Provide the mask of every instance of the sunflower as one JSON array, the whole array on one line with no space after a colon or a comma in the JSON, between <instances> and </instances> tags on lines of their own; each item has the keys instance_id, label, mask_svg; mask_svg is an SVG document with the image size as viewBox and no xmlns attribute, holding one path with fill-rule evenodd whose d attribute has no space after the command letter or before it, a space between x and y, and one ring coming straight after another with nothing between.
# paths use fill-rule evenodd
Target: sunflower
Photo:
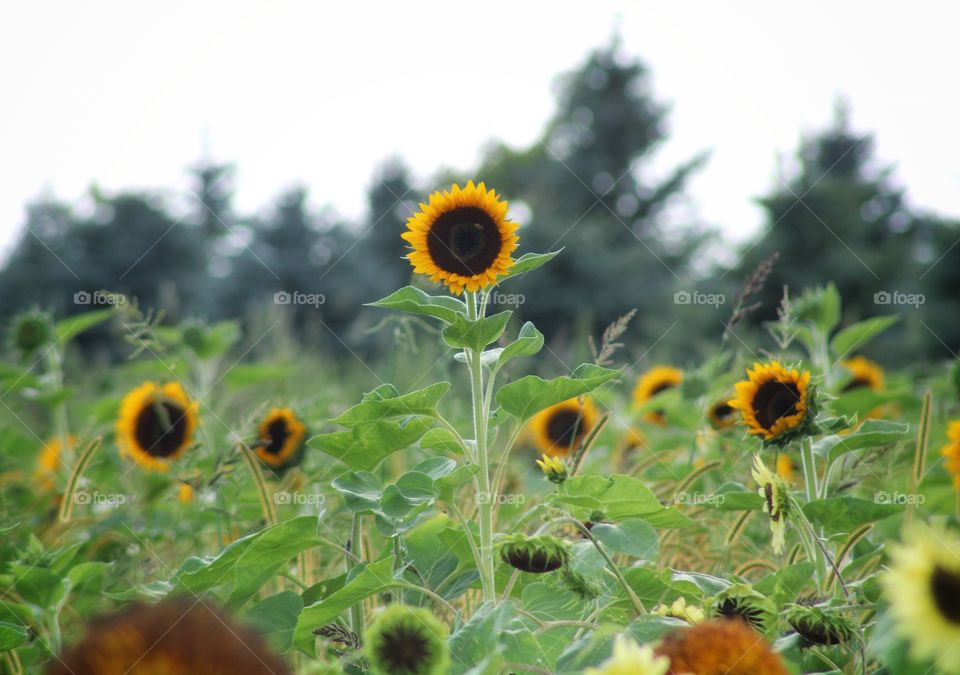
<instances>
[{"instance_id":1,"label":"sunflower","mask_svg":"<svg viewBox=\"0 0 960 675\"><path fill-rule=\"evenodd\" d=\"M116 427L116 435L121 454L134 460L149 470L165 471L173 460L177 459L190 447L197 422L197 403L192 401L179 383L173 382L161 385L151 382L146 382L127 394L122 403Z\"/></svg>"},{"instance_id":2,"label":"sunflower","mask_svg":"<svg viewBox=\"0 0 960 675\"><path fill-rule=\"evenodd\" d=\"M252 675L289 675L291 671L267 646L259 635L238 624L221 612L208 606L204 601L166 600L154 606L139 604L117 614L91 622L85 637L48 666L46 675L236 675L240 673Z\"/></svg>"},{"instance_id":3,"label":"sunflower","mask_svg":"<svg viewBox=\"0 0 960 675\"><path fill-rule=\"evenodd\" d=\"M788 483L796 482L795 481L797 477L794 463L790 456L785 453L781 453L777 456L776 463L776 472L778 476Z\"/></svg>"},{"instance_id":4,"label":"sunflower","mask_svg":"<svg viewBox=\"0 0 960 675\"><path fill-rule=\"evenodd\" d=\"M569 558L569 545L563 540L547 535L528 536L518 533L507 537L500 543L499 548L500 556L503 562L520 571L537 574L548 573L564 567Z\"/></svg>"},{"instance_id":5,"label":"sunflower","mask_svg":"<svg viewBox=\"0 0 960 675\"><path fill-rule=\"evenodd\" d=\"M756 363L752 370L747 370L748 380L735 384L736 397L728 402L731 407L740 410L742 419L750 434L762 437L766 441L785 441L804 424L807 419L809 405L810 373L805 371L787 370L776 361L765 364Z\"/></svg>"},{"instance_id":6,"label":"sunflower","mask_svg":"<svg viewBox=\"0 0 960 675\"><path fill-rule=\"evenodd\" d=\"M936 659L939 672L960 674L960 541L942 531L937 533L914 531L906 544L894 547L890 554L892 565L881 579L898 632L910 641L915 659Z\"/></svg>"},{"instance_id":7,"label":"sunflower","mask_svg":"<svg viewBox=\"0 0 960 675\"><path fill-rule=\"evenodd\" d=\"M258 457L271 468L280 468L288 464L295 453L300 447L307 429L290 408L272 408L263 419L259 425L258 432L260 442L256 450Z\"/></svg>"},{"instance_id":8,"label":"sunflower","mask_svg":"<svg viewBox=\"0 0 960 675\"><path fill-rule=\"evenodd\" d=\"M546 478L550 481L557 484L562 484L568 476L568 469L566 463L562 458L554 457L544 454L541 459L535 460Z\"/></svg>"},{"instance_id":9,"label":"sunflower","mask_svg":"<svg viewBox=\"0 0 960 675\"><path fill-rule=\"evenodd\" d=\"M457 295L465 289L471 292L494 285L498 276L507 272L514 263L511 254L517 247L516 223L506 219L508 202L501 201L494 190L488 190L483 182L476 186L471 180L463 190L455 183L449 192L436 192L430 195L428 204L420 203L420 211L407 220L408 230L401 236L414 248L407 256L414 268L414 272L430 275L432 281L442 281Z\"/></svg>"},{"instance_id":10,"label":"sunflower","mask_svg":"<svg viewBox=\"0 0 960 675\"><path fill-rule=\"evenodd\" d=\"M542 454L554 457L566 457L572 455L596 425L598 416L597 410L589 399L572 398L549 407L539 412L531 419L529 428L533 434L535 445Z\"/></svg>"},{"instance_id":11,"label":"sunflower","mask_svg":"<svg viewBox=\"0 0 960 675\"><path fill-rule=\"evenodd\" d=\"M59 437L53 437L44 444L38 457L34 478L36 482L43 491L51 491L55 486L55 480L64 462L62 457L64 449L64 440ZM65 440L67 449L72 451L76 446L76 438L72 435L68 435Z\"/></svg>"},{"instance_id":12,"label":"sunflower","mask_svg":"<svg viewBox=\"0 0 960 675\"><path fill-rule=\"evenodd\" d=\"M711 425L716 429L719 430L731 427L736 423L737 415L737 411L730 405L728 401L724 400L716 403L709 409L708 414Z\"/></svg>"},{"instance_id":13,"label":"sunflower","mask_svg":"<svg viewBox=\"0 0 960 675\"><path fill-rule=\"evenodd\" d=\"M668 672L670 665L669 658L661 656L656 656L651 647L638 645L633 639L620 634L614 642L612 656L601 664L599 668L588 668L584 671L585 675L664 675Z\"/></svg>"},{"instance_id":14,"label":"sunflower","mask_svg":"<svg viewBox=\"0 0 960 675\"><path fill-rule=\"evenodd\" d=\"M752 476L759 486L758 491L760 495L764 500L763 509L769 518L772 535L772 546L775 553L782 553L784 549L786 525L791 513L791 503L789 495L789 490L783 478L770 472L761 460L759 455L755 455Z\"/></svg>"},{"instance_id":15,"label":"sunflower","mask_svg":"<svg viewBox=\"0 0 960 675\"><path fill-rule=\"evenodd\" d=\"M953 485L956 490L960 491L960 420L955 420L949 424L947 432L948 438L950 442L940 449L940 453L945 459L944 466L953 478Z\"/></svg>"},{"instance_id":16,"label":"sunflower","mask_svg":"<svg viewBox=\"0 0 960 675\"><path fill-rule=\"evenodd\" d=\"M364 638L365 650L372 672L378 675L445 675L450 667L449 651L446 641L448 630L428 609L413 608L400 604L393 604L381 614L367 630Z\"/></svg>"},{"instance_id":17,"label":"sunflower","mask_svg":"<svg viewBox=\"0 0 960 675\"><path fill-rule=\"evenodd\" d=\"M862 356L857 356L842 362L843 367L849 371L851 376L842 389L843 393L863 388L867 388L874 391L882 391L885 385L883 369L876 363Z\"/></svg>"},{"instance_id":18,"label":"sunflower","mask_svg":"<svg viewBox=\"0 0 960 675\"><path fill-rule=\"evenodd\" d=\"M676 368L665 366L656 366L639 377L633 392L633 398L635 406L641 406L661 392L677 386L682 382L683 376L682 371ZM660 410L654 410L646 414L646 420L656 424L664 424L664 412Z\"/></svg>"},{"instance_id":19,"label":"sunflower","mask_svg":"<svg viewBox=\"0 0 960 675\"><path fill-rule=\"evenodd\" d=\"M788 671L783 662L763 637L742 621L723 619L717 619L676 629L666 634L655 650L656 655L669 657L670 662L669 675L787 675Z\"/></svg>"}]
</instances>

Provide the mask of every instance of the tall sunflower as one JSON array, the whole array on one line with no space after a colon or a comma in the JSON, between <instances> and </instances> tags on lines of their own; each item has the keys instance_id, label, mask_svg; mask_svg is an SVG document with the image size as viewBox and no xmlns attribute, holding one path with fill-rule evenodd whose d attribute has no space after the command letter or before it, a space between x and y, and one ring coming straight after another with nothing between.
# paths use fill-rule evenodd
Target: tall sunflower
<instances>
[{"instance_id":1,"label":"tall sunflower","mask_svg":"<svg viewBox=\"0 0 960 675\"><path fill-rule=\"evenodd\" d=\"M728 402L731 407L740 410L742 419L750 434L761 437L766 441L784 441L798 431L807 420L809 409L810 374L806 370L802 373L795 369L789 370L776 361L765 364L755 363L753 369L747 371L748 380L735 384L736 397Z\"/></svg>"},{"instance_id":2,"label":"tall sunflower","mask_svg":"<svg viewBox=\"0 0 960 675\"><path fill-rule=\"evenodd\" d=\"M286 664L270 651L261 637L203 601L166 600L156 605L136 605L117 614L96 620L89 625L86 636L52 662L45 671L47 675L237 675L289 675L291 671Z\"/></svg>"},{"instance_id":3,"label":"tall sunflower","mask_svg":"<svg viewBox=\"0 0 960 675\"><path fill-rule=\"evenodd\" d=\"M192 401L179 383L173 382L161 385L151 382L146 382L127 394L122 403L116 427L116 435L121 454L137 462L149 470L163 471L190 447L197 422L197 403Z\"/></svg>"},{"instance_id":4,"label":"tall sunflower","mask_svg":"<svg viewBox=\"0 0 960 675\"><path fill-rule=\"evenodd\" d=\"M892 564L882 579L883 585L898 632L910 641L915 659L935 659L938 672L960 674L960 541L943 531L935 533L915 530L905 544L893 548L890 555Z\"/></svg>"},{"instance_id":5,"label":"tall sunflower","mask_svg":"<svg viewBox=\"0 0 960 675\"><path fill-rule=\"evenodd\" d=\"M676 368L665 366L656 366L639 377L633 392L633 398L635 406L641 406L658 394L681 384L683 377L682 371ZM664 424L664 412L660 410L655 410L647 413L646 420L656 424Z\"/></svg>"},{"instance_id":6,"label":"tall sunflower","mask_svg":"<svg viewBox=\"0 0 960 675\"><path fill-rule=\"evenodd\" d=\"M783 662L764 638L742 621L727 619L717 619L676 629L666 634L655 650L656 655L669 657L670 662L669 675L787 675L788 671Z\"/></svg>"},{"instance_id":7,"label":"tall sunflower","mask_svg":"<svg viewBox=\"0 0 960 675\"><path fill-rule=\"evenodd\" d=\"M884 389L885 383L883 369L876 363L862 356L856 356L842 362L843 367L850 372L850 377L841 389L844 393L863 388L867 388L874 391L880 391Z\"/></svg>"},{"instance_id":8,"label":"tall sunflower","mask_svg":"<svg viewBox=\"0 0 960 675\"><path fill-rule=\"evenodd\" d=\"M260 443L255 452L261 460L269 466L276 469L288 465L303 441L306 431L306 427L296 416L290 408L272 408L260 423L258 430Z\"/></svg>"},{"instance_id":9,"label":"tall sunflower","mask_svg":"<svg viewBox=\"0 0 960 675\"><path fill-rule=\"evenodd\" d=\"M518 225L506 219L508 203L500 200L495 190L488 190L483 182L476 186L471 180L463 190L455 183L449 191L431 193L428 204L420 203L420 211L407 220L408 230L401 236L414 248L407 256L414 268L414 272L429 275L432 281L442 281L457 295L465 289L472 292L495 284L498 276L507 272L514 263L511 254L517 247L518 237L515 233Z\"/></svg>"},{"instance_id":10,"label":"tall sunflower","mask_svg":"<svg viewBox=\"0 0 960 675\"><path fill-rule=\"evenodd\" d=\"M955 490L960 491L960 420L954 420L949 424L947 432L949 442L940 449L940 453L945 459L944 466L953 478L953 485Z\"/></svg>"},{"instance_id":11,"label":"tall sunflower","mask_svg":"<svg viewBox=\"0 0 960 675\"><path fill-rule=\"evenodd\" d=\"M572 455L579 447L597 423L598 414L596 409L589 399L583 397L582 402L575 397L551 406L539 412L531 419L529 429L532 431L535 445L542 454L553 457L566 457Z\"/></svg>"}]
</instances>

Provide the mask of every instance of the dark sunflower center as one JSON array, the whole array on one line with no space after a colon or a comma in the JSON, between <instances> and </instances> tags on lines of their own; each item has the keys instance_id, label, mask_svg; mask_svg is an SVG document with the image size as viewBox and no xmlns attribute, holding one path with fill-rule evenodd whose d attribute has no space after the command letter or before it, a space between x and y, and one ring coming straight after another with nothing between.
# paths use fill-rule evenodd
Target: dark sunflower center
<instances>
[{"instance_id":1,"label":"dark sunflower center","mask_svg":"<svg viewBox=\"0 0 960 675\"><path fill-rule=\"evenodd\" d=\"M553 414L548 421L546 430L549 438L554 445L564 448L572 448L577 440L584 434L584 419L578 410L562 410Z\"/></svg>"},{"instance_id":2,"label":"dark sunflower center","mask_svg":"<svg viewBox=\"0 0 960 675\"><path fill-rule=\"evenodd\" d=\"M758 423L765 429L771 429L780 418L795 414L800 400L800 393L795 384L776 381L768 381L761 385L753 400L753 408Z\"/></svg>"},{"instance_id":3,"label":"dark sunflower center","mask_svg":"<svg viewBox=\"0 0 960 675\"><path fill-rule=\"evenodd\" d=\"M954 624L960 624L960 572L948 570L938 566L934 569L931 579L931 590L934 601L941 614Z\"/></svg>"},{"instance_id":4,"label":"dark sunflower center","mask_svg":"<svg viewBox=\"0 0 960 675\"><path fill-rule=\"evenodd\" d=\"M176 404L169 402L154 402L145 406L136 418L135 429L135 437L138 445L145 453L154 457L166 458L176 453L186 438L187 428L187 418L186 411Z\"/></svg>"},{"instance_id":5,"label":"dark sunflower center","mask_svg":"<svg viewBox=\"0 0 960 675\"><path fill-rule=\"evenodd\" d=\"M398 626L391 630L383 631L378 648L378 656L383 663L390 663L392 672L407 673L420 673L429 657L428 641L426 637L418 632L406 629L402 626Z\"/></svg>"},{"instance_id":6,"label":"dark sunflower center","mask_svg":"<svg viewBox=\"0 0 960 675\"><path fill-rule=\"evenodd\" d=\"M762 630L763 626L763 612L759 608L738 602L735 598L726 598L717 608L717 612L721 615L729 619L737 619L745 622L749 625Z\"/></svg>"},{"instance_id":7,"label":"dark sunflower center","mask_svg":"<svg viewBox=\"0 0 960 675\"><path fill-rule=\"evenodd\" d=\"M496 222L486 211L477 207L460 207L439 215L431 227L427 239L428 250L432 259L441 270L465 276L472 276L488 270L497 259L503 244Z\"/></svg>"},{"instance_id":8,"label":"dark sunflower center","mask_svg":"<svg viewBox=\"0 0 960 675\"><path fill-rule=\"evenodd\" d=\"M714 408L714 415L719 419L725 419L729 417L734 414L734 410L729 404L725 403L718 403Z\"/></svg>"},{"instance_id":9,"label":"dark sunflower center","mask_svg":"<svg viewBox=\"0 0 960 675\"><path fill-rule=\"evenodd\" d=\"M288 438L289 434L285 420L281 419L277 419L270 423L267 428L267 433L268 439L263 451L267 453L273 455L279 454L283 448L284 444Z\"/></svg>"},{"instance_id":10,"label":"dark sunflower center","mask_svg":"<svg viewBox=\"0 0 960 675\"><path fill-rule=\"evenodd\" d=\"M869 381L863 378L858 377L851 380L842 390L844 392L848 392L867 387L871 384Z\"/></svg>"}]
</instances>

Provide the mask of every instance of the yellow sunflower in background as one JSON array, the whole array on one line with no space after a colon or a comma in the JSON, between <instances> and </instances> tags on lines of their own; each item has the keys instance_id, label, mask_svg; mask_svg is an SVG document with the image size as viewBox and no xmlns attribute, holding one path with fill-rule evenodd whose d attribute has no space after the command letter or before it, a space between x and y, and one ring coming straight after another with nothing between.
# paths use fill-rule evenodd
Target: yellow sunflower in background
<instances>
[{"instance_id":1,"label":"yellow sunflower in background","mask_svg":"<svg viewBox=\"0 0 960 675\"><path fill-rule=\"evenodd\" d=\"M683 377L682 371L676 368L665 366L656 366L639 377L633 392L633 399L636 406L641 406L661 392L675 387L681 384ZM664 411L656 410L647 413L646 419L654 424L664 424Z\"/></svg>"},{"instance_id":2,"label":"yellow sunflower in background","mask_svg":"<svg viewBox=\"0 0 960 675\"><path fill-rule=\"evenodd\" d=\"M619 635L614 642L611 657L602 663L599 668L590 667L584 671L585 675L666 675L670 667L669 658L655 655L652 648L646 645L641 646L633 638L623 635Z\"/></svg>"},{"instance_id":3,"label":"yellow sunflower in background","mask_svg":"<svg viewBox=\"0 0 960 675\"><path fill-rule=\"evenodd\" d=\"M273 468L281 468L289 462L299 448L306 433L306 427L296 416L290 408L272 408L260 423L258 431L260 443L256 450L256 454L264 463Z\"/></svg>"},{"instance_id":4,"label":"yellow sunflower in background","mask_svg":"<svg viewBox=\"0 0 960 675\"><path fill-rule=\"evenodd\" d=\"M599 413L589 399L585 398L581 402L578 398L573 398L554 405L539 412L531 419L529 428L532 433L535 445L542 454L552 457L565 457L573 454L596 425Z\"/></svg>"},{"instance_id":5,"label":"yellow sunflower in background","mask_svg":"<svg viewBox=\"0 0 960 675\"><path fill-rule=\"evenodd\" d=\"M947 431L947 435L950 442L940 449L940 453L945 459L944 466L953 478L953 483L954 489L960 491L960 420L955 420L950 423Z\"/></svg>"},{"instance_id":6,"label":"yellow sunflower in background","mask_svg":"<svg viewBox=\"0 0 960 675\"><path fill-rule=\"evenodd\" d=\"M64 443L60 437L53 437L46 442L41 449L34 474L34 479L42 491L49 491L54 489L59 472L63 462ZM76 438L72 435L67 435L66 440L67 449L72 450L76 447Z\"/></svg>"},{"instance_id":7,"label":"yellow sunflower in background","mask_svg":"<svg viewBox=\"0 0 960 675\"><path fill-rule=\"evenodd\" d=\"M488 190L483 182L476 186L471 180L463 190L455 183L449 191L431 193L428 204L420 203L420 211L407 220L408 230L402 236L414 249L407 256L414 268L414 272L429 275L432 281L445 283L456 295L465 289L472 292L495 284L498 276L507 272L514 262L510 255L517 248L518 236L514 233L519 225L506 219L508 202L500 200L494 190Z\"/></svg>"},{"instance_id":8,"label":"yellow sunflower in background","mask_svg":"<svg viewBox=\"0 0 960 675\"><path fill-rule=\"evenodd\" d=\"M810 388L810 373L805 371L801 374L797 369L787 370L776 361L765 364L755 363L753 369L747 371L748 380L735 384L736 397L729 402L730 407L740 410L742 419L750 434L761 437L767 441L775 440L797 429L805 422L808 411L808 392Z\"/></svg>"},{"instance_id":9,"label":"yellow sunflower in background","mask_svg":"<svg viewBox=\"0 0 960 675\"><path fill-rule=\"evenodd\" d=\"M736 423L738 415L737 410L732 407L728 401L724 400L716 403L709 409L708 414L711 425L716 429L719 430L731 427Z\"/></svg>"},{"instance_id":10,"label":"yellow sunflower in background","mask_svg":"<svg viewBox=\"0 0 960 675\"><path fill-rule=\"evenodd\" d=\"M913 656L918 659L935 659L937 672L960 674L960 545L955 534L914 530L906 543L891 550L891 566L881 579L898 632L911 642Z\"/></svg>"},{"instance_id":11,"label":"yellow sunflower in background","mask_svg":"<svg viewBox=\"0 0 960 675\"><path fill-rule=\"evenodd\" d=\"M862 356L856 356L841 363L851 374L849 381L843 386L842 391L844 393L863 388L867 388L874 391L881 391L885 388L884 371L878 364Z\"/></svg>"},{"instance_id":12,"label":"yellow sunflower in background","mask_svg":"<svg viewBox=\"0 0 960 675\"><path fill-rule=\"evenodd\" d=\"M776 463L776 474L785 481L789 483L795 482L796 478L795 464L794 463L790 456L785 453L782 453L777 456Z\"/></svg>"},{"instance_id":13,"label":"yellow sunflower in background","mask_svg":"<svg viewBox=\"0 0 960 675\"><path fill-rule=\"evenodd\" d=\"M768 641L742 620L720 618L673 630L666 634L654 651L659 656L667 657L670 663L669 674L676 675L787 675L788 671L779 655L773 650Z\"/></svg>"},{"instance_id":14,"label":"yellow sunflower in background","mask_svg":"<svg viewBox=\"0 0 960 675\"><path fill-rule=\"evenodd\" d=\"M181 385L177 381L161 385L151 382L147 382L128 393L122 403L116 427L117 442L122 455L134 460L149 470L165 471L170 463L179 458L191 445L197 422L197 404L190 399Z\"/></svg>"}]
</instances>

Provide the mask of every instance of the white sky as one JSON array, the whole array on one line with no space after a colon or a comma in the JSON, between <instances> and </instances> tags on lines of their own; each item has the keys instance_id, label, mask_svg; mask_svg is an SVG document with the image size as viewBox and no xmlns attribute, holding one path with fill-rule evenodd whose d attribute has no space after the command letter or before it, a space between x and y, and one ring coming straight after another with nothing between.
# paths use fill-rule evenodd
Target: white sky
<instances>
[{"instance_id":1,"label":"white sky","mask_svg":"<svg viewBox=\"0 0 960 675\"><path fill-rule=\"evenodd\" d=\"M283 188L300 180L310 187L315 205L330 203L346 216L359 216L373 168L388 155L400 154L423 179L442 166L469 169L491 138L522 146L534 141L553 109L552 84L556 75L575 66L619 24L627 51L641 56L651 68L657 97L672 104L672 136L656 159L662 171L704 149L713 150L710 162L689 187L698 214L738 241L758 227L762 216L751 200L775 183L777 156L793 153L800 135L829 123L838 93L851 101L855 129L876 131L880 159L896 165L895 179L908 187L912 204L945 214L960 215L960 41L955 37L960 13L947 2L615 2L441 2L371 3L271 2L0 1L0 250L8 248L23 223L23 203L44 191L72 200L80 199L93 181L106 190L130 187L162 188L171 197L187 186L185 167L207 151L213 159L237 163L237 204L242 213L260 209Z\"/></svg>"}]
</instances>

